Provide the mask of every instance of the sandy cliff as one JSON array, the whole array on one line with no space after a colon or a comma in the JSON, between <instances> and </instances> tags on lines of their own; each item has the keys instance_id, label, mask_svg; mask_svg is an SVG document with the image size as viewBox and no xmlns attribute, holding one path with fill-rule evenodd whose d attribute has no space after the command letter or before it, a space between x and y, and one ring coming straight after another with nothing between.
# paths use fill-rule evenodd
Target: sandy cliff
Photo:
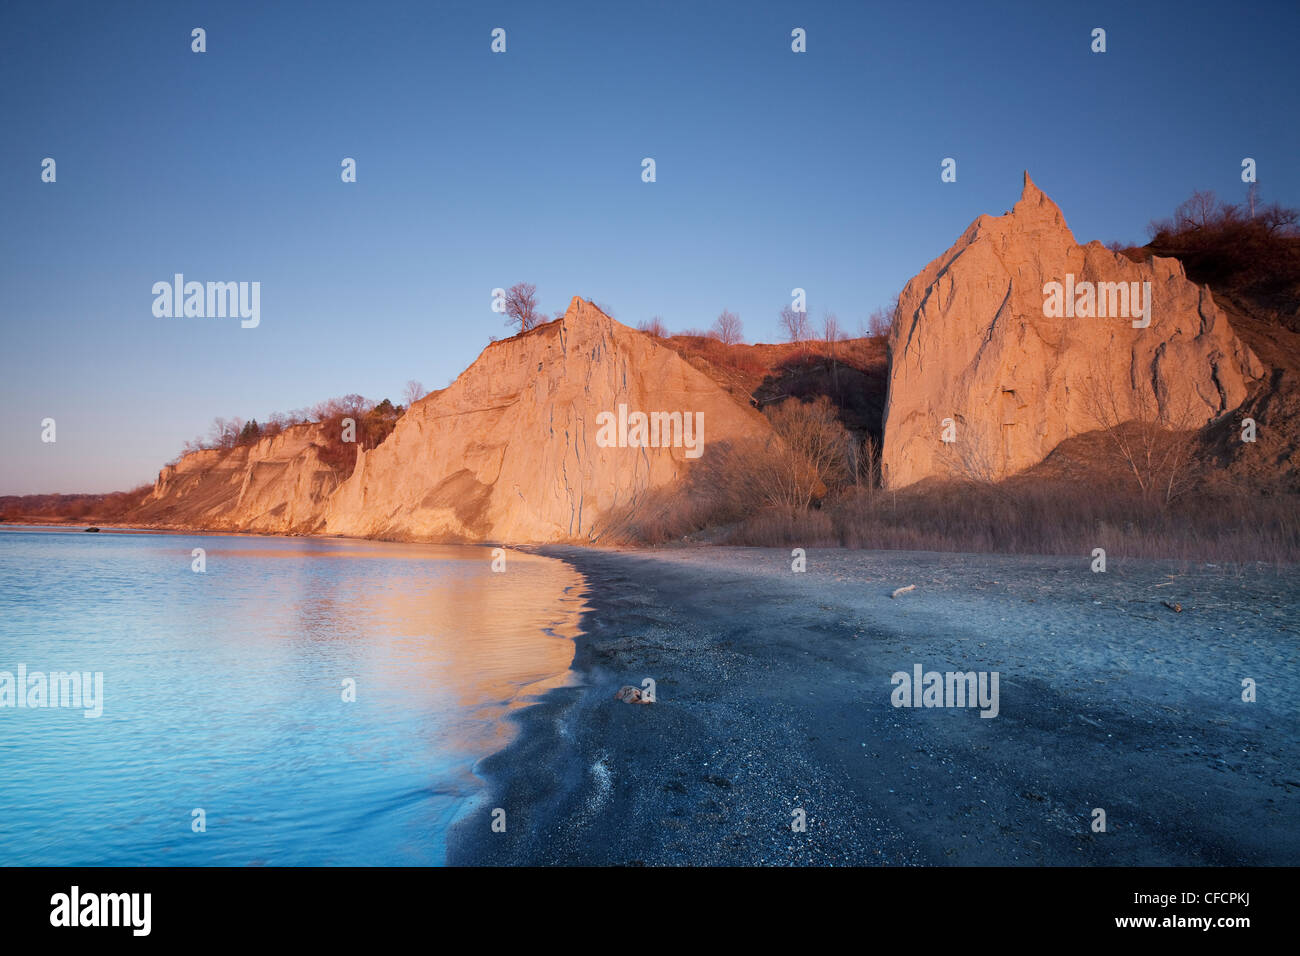
<instances>
[{"instance_id":1,"label":"sandy cliff","mask_svg":"<svg viewBox=\"0 0 1300 956\"><path fill-rule=\"evenodd\" d=\"M673 485L714 448L742 439L766 440L772 434L766 419L652 337L619 324L582 299L574 298L563 318L489 346L452 385L413 404L379 447L358 452L355 469L345 481L320 458L324 425L301 425L247 447L194 453L164 469L135 520L163 526L435 540L481 540L520 543L602 539L611 513L632 511L649 491ZM616 444L602 448L599 414L608 412L616 421L622 404L629 419L635 413L679 413L683 427L664 428L655 447L635 447L635 433L619 448L617 424L605 430Z\"/></svg>"},{"instance_id":2,"label":"sandy cliff","mask_svg":"<svg viewBox=\"0 0 1300 956\"><path fill-rule=\"evenodd\" d=\"M321 461L322 425L296 425L273 437L228 450L205 450L185 455L176 464L163 467L150 494L132 516L132 520L151 525L276 533L307 533L317 529L326 503L340 482L334 471Z\"/></svg>"},{"instance_id":3,"label":"sandy cliff","mask_svg":"<svg viewBox=\"0 0 1300 956\"><path fill-rule=\"evenodd\" d=\"M563 318L491 346L450 386L413 405L384 444L362 456L352 476L331 498L323 530L336 534L519 542L600 539L611 511L635 505L648 491L678 482L693 463L684 439L680 447L599 447L599 413L617 414L621 403L631 412L674 412L703 416L703 455L724 442L770 435L767 421L652 337L619 324L576 296Z\"/></svg>"},{"instance_id":4,"label":"sandy cliff","mask_svg":"<svg viewBox=\"0 0 1300 956\"><path fill-rule=\"evenodd\" d=\"M899 488L929 476L977 472L977 477L1000 478L1035 465L1067 437L1099 428L1096 404L1099 397L1120 421L1153 413L1196 428L1235 409L1246 398L1248 383L1264 372L1257 358L1238 338L1208 290L1188 280L1178 260L1155 257L1138 264L1096 242L1078 245L1058 208L1025 174L1023 195L1009 214L979 217L956 243L905 286L890 341L892 357L882 453L886 486ZM1053 302L1044 288L1059 282L1062 295Z\"/></svg>"}]
</instances>

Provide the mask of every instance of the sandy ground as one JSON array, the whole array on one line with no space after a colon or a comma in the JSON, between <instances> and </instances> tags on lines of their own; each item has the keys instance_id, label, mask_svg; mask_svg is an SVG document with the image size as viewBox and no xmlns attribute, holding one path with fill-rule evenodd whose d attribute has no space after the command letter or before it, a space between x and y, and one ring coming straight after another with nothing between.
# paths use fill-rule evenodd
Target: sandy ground
<instances>
[{"instance_id":1,"label":"sandy ground","mask_svg":"<svg viewBox=\"0 0 1300 956\"><path fill-rule=\"evenodd\" d=\"M450 863L676 864L1211 865L1300 864L1300 569L1110 561L1106 574L1091 573L1089 559L811 550L805 573L792 573L790 552L774 549L703 548L634 553L551 548L587 576L590 608L573 662L581 684L555 690L516 716L522 731L511 746L479 763L490 793L452 832ZM990 720L973 708L895 708L891 675L917 665L934 671L998 671L1000 714ZM653 677L659 699L646 707L613 700L615 690ZM1242 701L1242 678L1256 681L1258 701ZM1105 809L1107 832L1092 832L1093 808ZM506 810L506 832L491 830L493 808ZM806 833L792 830L796 809L806 814ZM891 599L894 589L911 584L917 589Z\"/></svg>"}]
</instances>

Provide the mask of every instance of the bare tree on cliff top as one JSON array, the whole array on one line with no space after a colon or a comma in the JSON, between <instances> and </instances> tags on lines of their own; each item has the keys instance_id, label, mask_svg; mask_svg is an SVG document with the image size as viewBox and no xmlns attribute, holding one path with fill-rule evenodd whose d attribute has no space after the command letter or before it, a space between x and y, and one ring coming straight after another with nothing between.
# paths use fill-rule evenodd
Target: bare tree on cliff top
<instances>
[{"instance_id":1,"label":"bare tree on cliff top","mask_svg":"<svg viewBox=\"0 0 1300 956\"><path fill-rule=\"evenodd\" d=\"M525 332L539 324L543 317L537 308L536 289L535 285L530 283L517 283L509 289L506 295L505 305L507 318L506 324L512 326L518 324L521 332Z\"/></svg>"},{"instance_id":2,"label":"bare tree on cliff top","mask_svg":"<svg viewBox=\"0 0 1300 956\"><path fill-rule=\"evenodd\" d=\"M725 309L718 317L710 331L710 336L726 345L735 345L743 341L742 323L738 315Z\"/></svg>"},{"instance_id":3,"label":"bare tree on cliff top","mask_svg":"<svg viewBox=\"0 0 1300 956\"><path fill-rule=\"evenodd\" d=\"M660 338L665 338L669 337L669 331L660 316L654 316L650 320L639 323L638 329L651 335Z\"/></svg>"},{"instance_id":4,"label":"bare tree on cliff top","mask_svg":"<svg viewBox=\"0 0 1300 956\"><path fill-rule=\"evenodd\" d=\"M838 376L837 351L838 344L846 338L836 315L827 311L824 316L823 327L823 339L826 344L829 364L832 374L833 387L837 394L839 393Z\"/></svg>"},{"instance_id":5,"label":"bare tree on cliff top","mask_svg":"<svg viewBox=\"0 0 1300 956\"><path fill-rule=\"evenodd\" d=\"M880 338L889 336L897 306L896 300L891 307L876 308L868 317L866 323L866 331L871 337Z\"/></svg>"},{"instance_id":6,"label":"bare tree on cliff top","mask_svg":"<svg viewBox=\"0 0 1300 956\"><path fill-rule=\"evenodd\" d=\"M802 351L806 356L807 350L806 343L810 336L810 326L806 311L797 311L790 305L785 305L780 312L780 323L783 331L790 342L802 345Z\"/></svg>"},{"instance_id":7,"label":"bare tree on cliff top","mask_svg":"<svg viewBox=\"0 0 1300 956\"><path fill-rule=\"evenodd\" d=\"M408 408L425 395L426 391L422 383L416 380L409 380L404 388L403 395L404 403Z\"/></svg>"}]
</instances>

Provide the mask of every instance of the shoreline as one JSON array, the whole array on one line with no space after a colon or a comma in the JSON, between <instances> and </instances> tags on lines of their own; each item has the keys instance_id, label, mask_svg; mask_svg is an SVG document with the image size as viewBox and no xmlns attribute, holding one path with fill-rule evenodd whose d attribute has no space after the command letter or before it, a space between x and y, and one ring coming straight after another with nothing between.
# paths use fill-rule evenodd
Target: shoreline
<instances>
[{"instance_id":1,"label":"shoreline","mask_svg":"<svg viewBox=\"0 0 1300 956\"><path fill-rule=\"evenodd\" d=\"M519 728L508 747L479 761L474 770L487 784L485 801L448 831L448 864L704 865L1293 865L1300 861L1300 836L1289 808L1300 789L1300 724L1286 692L1300 676L1300 571L1294 568L1238 570L1179 562L1113 560L1108 574L1090 574L1087 559L810 549L806 574L791 573L788 550L732 547L650 551L544 547L535 552L567 561L588 580L587 604L571 667L577 680L510 716ZM976 709L892 707L890 674L914 667L1001 673L1001 709L996 719L981 719ZM638 707L613 700L615 689L654 678L657 703ZM1240 701L1240 677L1258 681L1257 702ZM507 832L492 832L488 813L505 809ZM1096 807L1107 810L1107 832L1091 830ZM806 814L806 833L790 829L796 810ZM894 590L911 582L918 590L891 599Z\"/></svg>"},{"instance_id":2,"label":"shoreline","mask_svg":"<svg viewBox=\"0 0 1300 956\"><path fill-rule=\"evenodd\" d=\"M1288 809L1300 789L1300 718L1286 691L1300 679L1300 567L1111 558L1109 573L1092 574L1088 558L810 548L805 573L793 573L787 549L708 546L651 550L550 545L512 548L567 563L583 580L583 610L562 687L518 690L505 748L476 759L470 770L481 786L447 829L445 862L450 865L506 864L1119 865L1294 865L1300 861L1300 834ZM890 675L916 668L1000 673L1001 708L994 720L970 710L893 708ZM653 677L659 701L643 708L614 701L614 690ZM176 534L299 538L303 535L174 530ZM1110 818L1107 833L1090 832L1090 812L1100 806ZM1243 675L1259 684L1255 704L1238 700ZM488 814L498 806L507 812L507 832L492 833ZM806 813L807 832L789 829L795 810Z\"/></svg>"}]
</instances>

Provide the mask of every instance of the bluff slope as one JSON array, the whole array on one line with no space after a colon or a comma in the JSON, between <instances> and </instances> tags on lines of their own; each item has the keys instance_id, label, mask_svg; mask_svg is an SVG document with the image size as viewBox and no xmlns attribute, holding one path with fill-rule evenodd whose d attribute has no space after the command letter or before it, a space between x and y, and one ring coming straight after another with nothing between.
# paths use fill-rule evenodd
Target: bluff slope
<instances>
[{"instance_id":1,"label":"bluff slope","mask_svg":"<svg viewBox=\"0 0 1300 956\"><path fill-rule=\"evenodd\" d=\"M948 251L933 261L904 287L890 339L891 363L881 459L886 487L899 488L927 477L964 472L995 480L1036 465L1065 439L1117 421L1156 416L1187 427L1199 427L1237 408L1246 399L1249 382L1264 373L1258 358L1238 338L1207 288L1188 281L1178 260L1156 257L1139 264L1094 242L1079 246L1058 207L1025 176L1022 196L1009 214L979 217ZM1045 284L1111 282L1150 283L1150 325L1138 329L1128 317L1051 317L1045 314ZM945 419L952 419L951 443L944 443Z\"/></svg>"},{"instance_id":2,"label":"bluff slope","mask_svg":"<svg viewBox=\"0 0 1300 956\"><path fill-rule=\"evenodd\" d=\"M130 517L132 521L155 526L269 533L310 533L318 528L324 507L340 481L335 471L321 459L324 437L322 424L300 424L251 444L230 449L212 449L193 452L161 470L153 488Z\"/></svg>"},{"instance_id":3,"label":"bluff slope","mask_svg":"<svg viewBox=\"0 0 1300 956\"><path fill-rule=\"evenodd\" d=\"M455 540L524 543L601 539L616 521L633 514L649 492L678 484L693 463L684 444L665 447L601 447L597 441L599 412L673 412L702 415L703 456L727 444L772 438L767 420L652 337L616 323L590 303L575 296L563 318L489 346L453 384L412 404L380 446L358 452L353 473L343 480L320 459L320 425L301 426L242 450L197 452L164 469L137 517L142 523L214 529L329 534L419 540Z\"/></svg>"}]
</instances>

